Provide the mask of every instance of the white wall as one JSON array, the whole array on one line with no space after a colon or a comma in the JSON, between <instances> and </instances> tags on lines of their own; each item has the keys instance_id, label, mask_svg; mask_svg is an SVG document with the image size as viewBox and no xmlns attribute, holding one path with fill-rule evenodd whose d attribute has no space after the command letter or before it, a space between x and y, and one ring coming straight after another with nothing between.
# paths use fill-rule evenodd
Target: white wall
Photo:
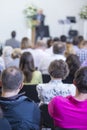
<instances>
[{"instance_id":1,"label":"white wall","mask_svg":"<svg viewBox=\"0 0 87 130\"><path fill-rule=\"evenodd\" d=\"M30 34L26 25L26 21L24 16L23 11L27 4L32 3L41 8L43 8L44 12L45 15L46 13L46 17L45 24L49 25L50 29L51 36L59 36L63 33L65 34L70 27L69 25L60 25L58 22L59 19L65 19L67 15L68 16L76 16L77 20L77 24L73 25L72 28L78 29L80 34L83 34L83 22L79 17L78 15L81 7L86 4L87 4L87 0L0 0L0 41L4 41L3 42L10 37L10 33L12 30L16 30L17 32L17 37L20 41L23 36L29 36L30 38Z\"/></svg>"}]
</instances>

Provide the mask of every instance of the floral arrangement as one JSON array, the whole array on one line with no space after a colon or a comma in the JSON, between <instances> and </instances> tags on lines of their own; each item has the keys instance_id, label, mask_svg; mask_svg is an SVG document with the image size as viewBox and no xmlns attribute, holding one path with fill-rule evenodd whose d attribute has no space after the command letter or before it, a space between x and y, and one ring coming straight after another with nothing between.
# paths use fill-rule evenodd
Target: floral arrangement
<instances>
[{"instance_id":1,"label":"floral arrangement","mask_svg":"<svg viewBox=\"0 0 87 130\"><path fill-rule=\"evenodd\" d=\"M87 19L87 5L85 6L83 6L79 15L80 15L80 18L85 19Z\"/></svg>"},{"instance_id":2,"label":"floral arrangement","mask_svg":"<svg viewBox=\"0 0 87 130\"><path fill-rule=\"evenodd\" d=\"M27 21L28 28L29 26L30 28L34 26L35 24L33 18L33 17L37 12L38 9L35 5L31 4L33 5L29 5L24 9L24 13Z\"/></svg>"}]
</instances>

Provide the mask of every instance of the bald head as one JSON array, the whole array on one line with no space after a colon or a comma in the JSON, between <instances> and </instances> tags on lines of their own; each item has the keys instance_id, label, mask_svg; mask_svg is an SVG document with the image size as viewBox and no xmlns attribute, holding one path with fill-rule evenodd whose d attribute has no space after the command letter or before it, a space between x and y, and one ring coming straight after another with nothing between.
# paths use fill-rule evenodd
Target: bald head
<instances>
[{"instance_id":1,"label":"bald head","mask_svg":"<svg viewBox=\"0 0 87 130\"><path fill-rule=\"evenodd\" d=\"M20 85L21 83L22 85L23 79L23 74L22 73L18 68L14 67L10 67L6 69L5 69L2 74L2 84L3 90L8 91L13 91L18 89Z\"/></svg>"}]
</instances>

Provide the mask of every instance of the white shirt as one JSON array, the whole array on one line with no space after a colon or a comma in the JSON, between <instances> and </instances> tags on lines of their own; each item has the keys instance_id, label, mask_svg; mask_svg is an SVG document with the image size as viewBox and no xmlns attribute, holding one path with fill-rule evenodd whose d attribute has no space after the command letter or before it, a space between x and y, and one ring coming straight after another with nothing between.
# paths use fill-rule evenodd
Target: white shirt
<instances>
[{"instance_id":1,"label":"white shirt","mask_svg":"<svg viewBox=\"0 0 87 130\"><path fill-rule=\"evenodd\" d=\"M60 95L65 97L69 95L73 95L74 97L76 90L76 89L74 85L72 84L65 84L61 82L63 81L59 80L51 80L50 82L45 84L41 84L37 85L36 89L37 89L39 100L40 98L41 103L48 104L53 97Z\"/></svg>"}]
</instances>

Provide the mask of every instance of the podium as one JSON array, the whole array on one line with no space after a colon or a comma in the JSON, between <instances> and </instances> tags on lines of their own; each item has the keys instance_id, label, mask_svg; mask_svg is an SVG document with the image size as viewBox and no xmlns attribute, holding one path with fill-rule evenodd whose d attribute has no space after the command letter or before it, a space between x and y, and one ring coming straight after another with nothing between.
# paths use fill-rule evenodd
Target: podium
<instances>
[{"instance_id":1,"label":"podium","mask_svg":"<svg viewBox=\"0 0 87 130\"><path fill-rule=\"evenodd\" d=\"M36 26L38 26L38 24L39 24L37 20L32 20L32 21L31 34L31 39L33 47L35 43L36 31Z\"/></svg>"},{"instance_id":2,"label":"podium","mask_svg":"<svg viewBox=\"0 0 87 130\"><path fill-rule=\"evenodd\" d=\"M40 37L40 39L46 37L50 37L49 28L49 26L48 25L44 25L40 27L39 34L37 31L37 26L33 26L31 29L31 38L33 46L34 46L34 45L36 41L36 36L37 34L35 33L38 33L38 37Z\"/></svg>"},{"instance_id":3,"label":"podium","mask_svg":"<svg viewBox=\"0 0 87 130\"><path fill-rule=\"evenodd\" d=\"M36 33L35 28L36 27L32 27L31 30L31 36L32 46L34 46L35 42Z\"/></svg>"}]
</instances>

